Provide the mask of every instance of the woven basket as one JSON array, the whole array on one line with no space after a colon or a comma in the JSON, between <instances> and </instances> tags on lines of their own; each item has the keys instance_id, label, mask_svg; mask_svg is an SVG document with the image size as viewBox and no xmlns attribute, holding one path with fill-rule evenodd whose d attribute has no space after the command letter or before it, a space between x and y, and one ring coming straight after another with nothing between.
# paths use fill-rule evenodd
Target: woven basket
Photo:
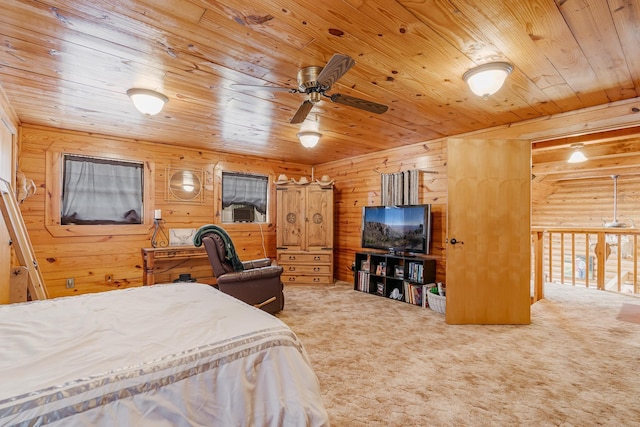
<instances>
[{"instance_id":1,"label":"woven basket","mask_svg":"<svg viewBox=\"0 0 640 427\"><path fill-rule=\"evenodd\" d=\"M429 308L437 312L444 314L446 306L446 297L435 294L427 290L427 299Z\"/></svg>"}]
</instances>

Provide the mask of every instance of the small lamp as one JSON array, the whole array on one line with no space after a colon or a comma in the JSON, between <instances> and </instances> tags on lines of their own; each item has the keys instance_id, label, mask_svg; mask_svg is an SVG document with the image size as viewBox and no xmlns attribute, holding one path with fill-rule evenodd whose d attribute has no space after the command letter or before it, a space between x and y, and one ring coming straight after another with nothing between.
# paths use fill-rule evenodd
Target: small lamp
<instances>
[{"instance_id":1,"label":"small lamp","mask_svg":"<svg viewBox=\"0 0 640 427\"><path fill-rule=\"evenodd\" d=\"M575 143L570 145L570 147L574 150L571 155L567 161L569 163L579 163L588 160L586 156L582 153L581 149L584 147L583 143Z\"/></svg>"},{"instance_id":2,"label":"small lamp","mask_svg":"<svg viewBox=\"0 0 640 427\"><path fill-rule=\"evenodd\" d=\"M142 113L148 116L154 115L160 112L167 101L168 103L168 98L164 95L153 90L133 88L127 91L127 95L130 97L136 108Z\"/></svg>"},{"instance_id":3,"label":"small lamp","mask_svg":"<svg viewBox=\"0 0 640 427\"><path fill-rule=\"evenodd\" d=\"M491 95L495 93L501 88L505 81L507 76L513 71L513 66L505 62L495 62L481 65L465 72L463 78L473 92L477 95L487 99Z\"/></svg>"},{"instance_id":4,"label":"small lamp","mask_svg":"<svg viewBox=\"0 0 640 427\"><path fill-rule=\"evenodd\" d=\"M319 140L322 135L320 133L311 131L304 131L297 133L297 136L304 147L309 148L316 146Z\"/></svg>"}]
</instances>

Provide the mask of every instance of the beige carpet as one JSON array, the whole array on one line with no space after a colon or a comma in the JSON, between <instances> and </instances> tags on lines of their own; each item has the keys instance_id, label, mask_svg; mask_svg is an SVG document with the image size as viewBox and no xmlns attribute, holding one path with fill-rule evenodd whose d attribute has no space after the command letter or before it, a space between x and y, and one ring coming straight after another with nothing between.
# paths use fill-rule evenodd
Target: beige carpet
<instances>
[{"instance_id":1,"label":"beige carpet","mask_svg":"<svg viewBox=\"0 0 640 427\"><path fill-rule=\"evenodd\" d=\"M640 324L617 319L623 305L626 311L640 308L640 299L606 292L560 285L546 285L546 299L532 305L532 324L527 326L450 326L445 324L444 315L407 304L354 291L349 283L342 282L330 287L285 287L286 309L277 316L291 326L303 342L320 381L324 401L333 426L492 426L515 425L548 426L640 426Z\"/></svg>"}]
</instances>

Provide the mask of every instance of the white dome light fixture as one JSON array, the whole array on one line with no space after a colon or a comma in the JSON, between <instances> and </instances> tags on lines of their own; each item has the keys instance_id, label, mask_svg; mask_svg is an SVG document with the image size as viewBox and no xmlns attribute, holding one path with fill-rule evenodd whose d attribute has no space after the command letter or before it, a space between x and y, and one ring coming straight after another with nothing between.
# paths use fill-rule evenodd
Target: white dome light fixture
<instances>
[{"instance_id":1,"label":"white dome light fixture","mask_svg":"<svg viewBox=\"0 0 640 427\"><path fill-rule=\"evenodd\" d=\"M163 109L164 104L168 102L168 98L164 95L153 90L136 88L132 88L127 91L127 95L130 97L136 108L142 113L148 116L151 116L159 113Z\"/></svg>"},{"instance_id":2,"label":"white dome light fixture","mask_svg":"<svg viewBox=\"0 0 640 427\"><path fill-rule=\"evenodd\" d=\"M588 160L586 156L582 153L581 149L584 147L583 143L575 143L570 145L570 147L574 150L571 155L567 161L569 163L580 163L585 161Z\"/></svg>"},{"instance_id":3,"label":"white dome light fixture","mask_svg":"<svg viewBox=\"0 0 640 427\"><path fill-rule=\"evenodd\" d=\"M464 73L463 79L469 86L473 93L486 99L498 91L504 83L507 77L513 70L513 66L505 62L494 62L481 65L471 69Z\"/></svg>"},{"instance_id":4,"label":"white dome light fixture","mask_svg":"<svg viewBox=\"0 0 640 427\"><path fill-rule=\"evenodd\" d=\"M297 137L298 137L302 145L307 148L312 148L316 146L322 134L318 132L308 131L305 131L297 133Z\"/></svg>"}]
</instances>

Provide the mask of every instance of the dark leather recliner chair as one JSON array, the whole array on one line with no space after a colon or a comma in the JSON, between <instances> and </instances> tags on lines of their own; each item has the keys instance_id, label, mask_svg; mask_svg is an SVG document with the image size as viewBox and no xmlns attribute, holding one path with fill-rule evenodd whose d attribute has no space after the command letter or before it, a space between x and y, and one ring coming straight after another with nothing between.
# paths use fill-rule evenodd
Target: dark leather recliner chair
<instances>
[{"instance_id":1,"label":"dark leather recliner chair","mask_svg":"<svg viewBox=\"0 0 640 427\"><path fill-rule=\"evenodd\" d=\"M283 271L281 266L271 265L271 260L267 258L243 262L244 271L234 271L232 264L226 257L225 243L217 233L207 233L202 236L202 244L204 245L215 276L217 280L218 289L223 292L272 314L281 311L284 307L283 285L280 278Z\"/></svg>"}]
</instances>

